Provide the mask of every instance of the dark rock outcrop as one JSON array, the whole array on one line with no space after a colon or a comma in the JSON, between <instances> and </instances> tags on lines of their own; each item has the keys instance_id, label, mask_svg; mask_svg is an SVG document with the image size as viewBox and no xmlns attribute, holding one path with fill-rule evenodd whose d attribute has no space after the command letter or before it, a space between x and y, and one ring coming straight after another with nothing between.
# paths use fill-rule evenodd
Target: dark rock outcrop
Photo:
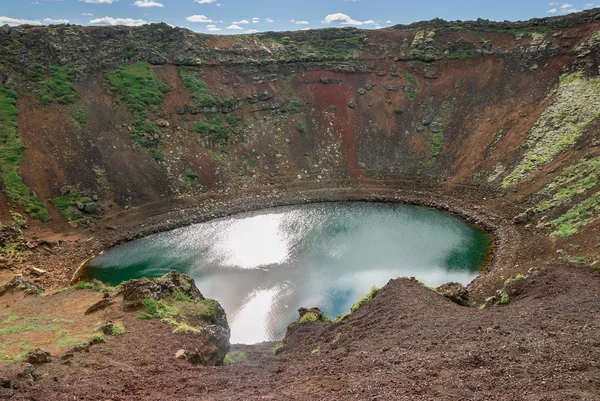
<instances>
[{"instance_id":1,"label":"dark rock outcrop","mask_svg":"<svg viewBox=\"0 0 600 401\"><path fill-rule=\"evenodd\" d=\"M43 293L44 289L36 284L26 280L21 276L15 276L12 280L5 284L0 287L0 296L10 290L19 290L23 291L28 294L33 294L37 295Z\"/></svg>"},{"instance_id":2,"label":"dark rock outcrop","mask_svg":"<svg viewBox=\"0 0 600 401\"><path fill-rule=\"evenodd\" d=\"M44 350L38 348L31 351L27 354L25 358L28 363L34 364L38 364L47 363L51 362L51 357L50 353Z\"/></svg>"},{"instance_id":3,"label":"dark rock outcrop","mask_svg":"<svg viewBox=\"0 0 600 401\"><path fill-rule=\"evenodd\" d=\"M468 302L468 291L466 287L460 283L453 282L444 284L436 288L436 291L453 302L457 304L465 306Z\"/></svg>"},{"instance_id":4,"label":"dark rock outcrop","mask_svg":"<svg viewBox=\"0 0 600 401\"><path fill-rule=\"evenodd\" d=\"M195 365L216 366L221 366L226 355L230 349L230 344L229 340L230 336L229 331L220 326L215 325L211 325L203 328L196 336L195 347L194 351L186 351L185 356L190 363Z\"/></svg>"}]
</instances>

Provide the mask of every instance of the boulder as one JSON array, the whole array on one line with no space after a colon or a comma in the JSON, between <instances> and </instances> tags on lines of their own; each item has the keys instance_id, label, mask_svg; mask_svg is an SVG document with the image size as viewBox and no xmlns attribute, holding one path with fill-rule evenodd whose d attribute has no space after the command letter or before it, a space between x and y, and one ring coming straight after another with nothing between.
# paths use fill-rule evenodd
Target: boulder
<instances>
[{"instance_id":1,"label":"boulder","mask_svg":"<svg viewBox=\"0 0 600 401\"><path fill-rule=\"evenodd\" d=\"M456 282L444 284L436 288L436 291L453 302L460 305L467 305L468 301L468 292L467 288L463 285Z\"/></svg>"},{"instance_id":2,"label":"boulder","mask_svg":"<svg viewBox=\"0 0 600 401\"><path fill-rule=\"evenodd\" d=\"M178 291L194 300L203 300L205 299L195 284L194 280L189 276L173 271L157 279L152 279L144 278L135 280L131 280L123 284L119 292L123 297L123 306L125 310L134 309L142 305L142 300L146 298L163 299L171 296Z\"/></svg>"},{"instance_id":3,"label":"boulder","mask_svg":"<svg viewBox=\"0 0 600 401\"><path fill-rule=\"evenodd\" d=\"M175 355L175 359L187 359L186 352L184 349L181 349L177 351Z\"/></svg>"},{"instance_id":4,"label":"boulder","mask_svg":"<svg viewBox=\"0 0 600 401\"><path fill-rule=\"evenodd\" d=\"M16 276L10 281L4 285L0 286L0 296L6 292L10 290L21 290L28 294L34 294L38 295L44 292L44 289L36 284L26 280L21 276Z\"/></svg>"},{"instance_id":5,"label":"boulder","mask_svg":"<svg viewBox=\"0 0 600 401\"><path fill-rule=\"evenodd\" d=\"M357 104L355 100L353 99L351 99L348 104L348 107L352 109L356 108L357 106Z\"/></svg>"},{"instance_id":6,"label":"boulder","mask_svg":"<svg viewBox=\"0 0 600 401\"><path fill-rule=\"evenodd\" d=\"M40 277L47 273L47 271L39 268L34 267L30 267L30 273L35 276L38 277Z\"/></svg>"},{"instance_id":7,"label":"boulder","mask_svg":"<svg viewBox=\"0 0 600 401\"><path fill-rule=\"evenodd\" d=\"M518 215L513 218L513 223L516 225L525 224L529 222L534 215L535 213L533 209L529 209L524 212Z\"/></svg>"},{"instance_id":8,"label":"boulder","mask_svg":"<svg viewBox=\"0 0 600 401\"><path fill-rule=\"evenodd\" d=\"M72 192L72 187L70 186L63 186L62 188L61 186L60 192L61 196L63 196Z\"/></svg>"},{"instance_id":9,"label":"boulder","mask_svg":"<svg viewBox=\"0 0 600 401\"><path fill-rule=\"evenodd\" d=\"M167 121L163 119L159 119L161 120L156 121L156 125L159 127L165 128L169 128L170 127L170 123Z\"/></svg>"},{"instance_id":10,"label":"boulder","mask_svg":"<svg viewBox=\"0 0 600 401\"><path fill-rule=\"evenodd\" d=\"M91 214L95 213L97 211L98 207L96 203L86 203L83 210L86 213Z\"/></svg>"},{"instance_id":11,"label":"boulder","mask_svg":"<svg viewBox=\"0 0 600 401\"><path fill-rule=\"evenodd\" d=\"M47 363L51 362L51 357L50 353L44 350L38 348L29 352L25 357L25 359L28 363L33 364L40 364Z\"/></svg>"},{"instance_id":12,"label":"boulder","mask_svg":"<svg viewBox=\"0 0 600 401\"><path fill-rule=\"evenodd\" d=\"M230 350L230 335L229 331L220 326L212 325L203 328L196 336L197 340L194 351L186 351L186 358L192 365L217 366L221 366L226 355Z\"/></svg>"}]
</instances>

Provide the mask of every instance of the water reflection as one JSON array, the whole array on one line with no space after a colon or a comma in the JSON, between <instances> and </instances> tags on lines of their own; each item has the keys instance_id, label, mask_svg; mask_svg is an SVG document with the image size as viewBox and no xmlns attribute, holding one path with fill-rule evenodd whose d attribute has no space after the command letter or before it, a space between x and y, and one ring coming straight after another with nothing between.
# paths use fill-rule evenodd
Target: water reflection
<instances>
[{"instance_id":1,"label":"water reflection","mask_svg":"<svg viewBox=\"0 0 600 401\"><path fill-rule=\"evenodd\" d=\"M158 276L174 269L191 275L204 295L218 300L226 310L232 330L232 342L249 343L282 338L288 324L296 318L298 306L318 306L332 317L348 311L353 302L375 285L384 285L389 279L401 276L415 276L428 285L437 285L450 281L467 283L477 276L479 268L485 259L491 240L489 235L458 219L440 212L403 205L351 203L328 203L279 208L257 213L248 213L159 234L117 247L92 261L89 274L106 282L118 283L123 280L145 276Z\"/></svg>"}]
</instances>

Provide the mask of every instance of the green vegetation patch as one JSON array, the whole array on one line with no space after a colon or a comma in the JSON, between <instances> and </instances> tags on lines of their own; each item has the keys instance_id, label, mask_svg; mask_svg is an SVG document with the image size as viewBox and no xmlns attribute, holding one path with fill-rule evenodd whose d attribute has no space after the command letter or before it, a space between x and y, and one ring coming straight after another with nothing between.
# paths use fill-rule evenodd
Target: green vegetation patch
<instances>
[{"instance_id":1,"label":"green vegetation patch","mask_svg":"<svg viewBox=\"0 0 600 401\"><path fill-rule=\"evenodd\" d=\"M224 365L232 365L243 361L247 359L247 355L245 352L241 351L232 351L228 353L227 353L224 359Z\"/></svg>"},{"instance_id":2,"label":"green vegetation patch","mask_svg":"<svg viewBox=\"0 0 600 401\"><path fill-rule=\"evenodd\" d=\"M72 120L79 126L85 126L87 123L87 115L85 109L81 107L78 107L74 109Z\"/></svg>"},{"instance_id":3,"label":"green vegetation patch","mask_svg":"<svg viewBox=\"0 0 600 401\"><path fill-rule=\"evenodd\" d=\"M580 137L587 126L600 115L600 78L590 79L584 78L581 72L562 76L555 100L544 112L529 134L526 141L523 145L527 150L521 161L507 177L502 181L502 187L506 188L522 181L540 167L549 163L561 152L575 143Z\"/></svg>"},{"instance_id":4,"label":"green vegetation patch","mask_svg":"<svg viewBox=\"0 0 600 401\"><path fill-rule=\"evenodd\" d=\"M185 67L180 67L180 77L184 86L198 107L208 108L217 107L220 105L220 99L217 97L212 95L209 89L198 75L191 70Z\"/></svg>"},{"instance_id":5,"label":"green vegetation patch","mask_svg":"<svg viewBox=\"0 0 600 401\"><path fill-rule=\"evenodd\" d=\"M596 193L574 206L561 216L550 223L557 229L551 233L552 237L560 236L561 237L567 237L575 234L583 227L594 221L597 218L600 211L600 192L596 192Z\"/></svg>"},{"instance_id":6,"label":"green vegetation patch","mask_svg":"<svg viewBox=\"0 0 600 401\"><path fill-rule=\"evenodd\" d=\"M195 132L201 136L207 138L211 144L215 145L222 144L226 144L229 140L230 136L230 132L228 124L224 123L220 117L211 117L213 118L202 119L204 120L195 121L194 126Z\"/></svg>"},{"instance_id":7,"label":"green vegetation patch","mask_svg":"<svg viewBox=\"0 0 600 401\"><path fill-rule=\"evenodd\" d=\"M162 102L164 98L164 94L170 90L167 83L158 79L152 67L146 62L137 62L106 73L105 76L112 88L120 94L135 118L134 130L132 136L137 145L142 147L151 148L157 146L157 140L152 136L158 132L154 125L149 119L150 116L158 111L158 107Z\"/></svg>"},{"instance_id":8,"label":"green vegetation patch","mask_svg":"<svg viewBox=\"0 0 600 401\"><path fill-rule=\"evenodd\" d=\"M32 216L42 221L46 221L50 220L50 216L45 207L23 182L20 172L21 153L26 149L18 137L17 122L18 111L16 105L17 93L4 85L0 84L0 167L4 186L4 190L10 201L14 204L25 210Z\"/></svg>"},{"instance_id":9,"label":"green vegetation patch","mask_svg":"<svg viewBox=\"0 0 600 401\"><path fill-rule=\"evenodd\" d=\"M559 206L571 203L573 198L586 193L597 186L599 182L600 162L600 157L596 157L588 160L583 160L576 164L565 168L562 173L545 187L539 194L550 195L552 199L538 203L536 210L542 212L553 208Z\"/></svg>"},{"instance_id":10,"label":"green vegetation patch","mask_svg":"<svg viewBox=\"0 0 600 401\"><path fill-rule=\"evenodd\" d=\"M365 295L358 300L353 304L351 308L351 312L355 312L356 311L360 308L362 304L371 299L373 299L379 290L379 288L374 286L373 286L368 294Z\"/></svg>"},{"instance_id":11,"label":"green vegetation patch","mask_svg":"<svg viewBox=\"0 0 600 401\"><path fill-rule=\"evenodd\" d=\"M200 320L206 324L220 324L220 307L218 302L214 300L193 300L180 292L178 292L168 299L158 300L151 298L145 298L142 302L145 310L138 316L142 319L150 319L157 318L176 326L172 333L176 334L194 332L198 332L203 328L194 325L189 322L192 320Z\"/></svg>"},{"instance_id":12,"label":"green vegetation patch","mask_svg":"<svg viewBox=\"0 0 600 401\"><path fill-rule=\"evenodd\" d=\"M38 75L39 78L43 78L39 82L40 87L39 94L41 100L44 105L48 105L54 102L63 105L76 103L75 102L80 98L72 82L72 75L68 68L63 66L49 66L48 75L45 79Z\"/></svg>"}]
</instances>

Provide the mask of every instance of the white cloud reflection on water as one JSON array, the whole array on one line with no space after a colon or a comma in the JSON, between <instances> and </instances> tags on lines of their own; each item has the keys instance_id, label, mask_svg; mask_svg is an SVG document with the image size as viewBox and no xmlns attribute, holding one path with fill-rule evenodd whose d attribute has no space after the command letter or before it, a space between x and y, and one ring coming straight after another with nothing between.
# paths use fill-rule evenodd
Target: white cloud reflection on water
<instances>
[{"instance_id":1,"label":"white cloud reflection on water","mask_svg":"<svg viewBox=\"0 0 600 401\"><path fill-rule=\"evenodd\" d=\"M454 252L464 252L476 242L473 227L463 221L439 212L407 206L346 203L295 206L239 215L191 226L139 240L117 248L100 257L94 263L124 275L129 266L158 275L174 268L192 276L205 297L217 299L226 310L232 331L232 343L251 343L278 339L284 335L286 326L297 318L297 308L318 306L333 317L348 310L355 300L369 291L373 285L381 286L391 279L400 276L414 276L428 285L437 285L450 281L467 283L478 275L477 266L449 267L447 260Z\"/></svg>"}]
</instances>

